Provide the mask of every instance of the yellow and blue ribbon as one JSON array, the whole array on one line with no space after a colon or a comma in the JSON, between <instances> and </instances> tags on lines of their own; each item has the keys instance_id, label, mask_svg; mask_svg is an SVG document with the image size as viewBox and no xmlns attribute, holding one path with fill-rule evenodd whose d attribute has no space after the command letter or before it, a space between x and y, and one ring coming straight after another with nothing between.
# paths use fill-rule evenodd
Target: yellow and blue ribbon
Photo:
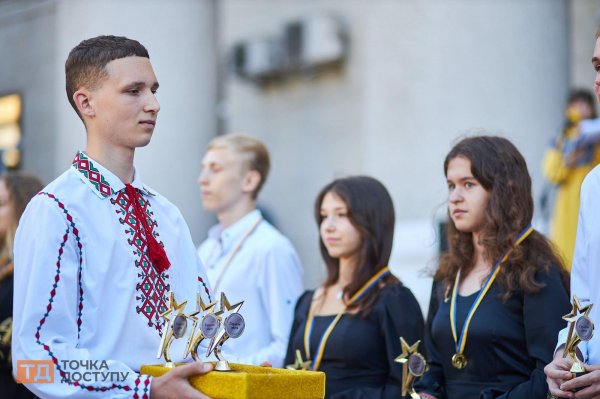
<instances>
[{"instance_id":1,"label":"yellow and blue ribbon","mask_svg":"<svg viewBox=\"0 0 600 399\"><path fill-rule=\"evenodd\" d=\"M458 293L458 288L460 281L460 269L457 273L453 289L450 307L450 320L451 328L456 348L456 354L463 354L466 346L469 326L472 318L483 299L489 290L500 271L502 265L508 258L511 252L519 245L535 230L530 224L529 226L522 231L517 238L512 248L509 249L501 259L497 261L479 293L475 301L471 307L468 313L461 332L460 337L457 338L456 325L456 304Z\"/></svg>"},{"instance_id":2,"label":"yellow and blue ribbon","mask_svg":"<svg viewBox=\"0 0 600 399\"><path fill-rule=\"evenodd\" d=\"M322 361L327 341L333 330L348 308L354 303L361 299L367 292L370 289L384 277L390 274L389 268L387 266L381 269L364 284L350 299L345 305L342 311L339 312L325 331L319 342L317 349L317 354L315 358L311 363L311 370L317 371ZM310 360L310 337L312 333L313 324L315 315L313 309L309 313L305 328L304 337L304 342L306 358Z\"/></svg>"}]
</instances>

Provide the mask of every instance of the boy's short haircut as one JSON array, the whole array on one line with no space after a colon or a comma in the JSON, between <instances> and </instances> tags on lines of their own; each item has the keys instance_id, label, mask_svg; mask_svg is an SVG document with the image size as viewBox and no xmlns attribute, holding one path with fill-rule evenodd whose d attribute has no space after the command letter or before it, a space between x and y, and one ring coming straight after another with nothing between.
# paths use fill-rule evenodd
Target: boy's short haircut
<instances>
[{"instance_id":1,"label":"boy's short haircut","mask_svg":"<svg viewBox=\"0 0 600 399\"><path fill-rule=\"evenodd\" d=\"M216 148L230 148L243 156L244 167L248 170L257 171L261 178L256 190L252 194L253 199L256 199L267 178L270 168L270 158L269 153L266 147L261 141L254 137L244 134L226 134L215 138L208 144L207 151Z\"/></svg>"},{"instance_id":2,"label":"boy's short haircut","mask_svg":"<svg viewBox=\"0 0 600 399\"><path fill-rule=\"evenodd\" d=\"M81 116L73 99L73 94L82 87L85 87L92 90L98 87L107 76L105 68L108 63L114 60L132 56L144 57L149 59L149 55L147 49L136 40L118 36L99 36L91 39L84 40L71 50L65 63L66 85L66 91L68 99L70 103L81 119Z\"/></svg>"}]
</instances>

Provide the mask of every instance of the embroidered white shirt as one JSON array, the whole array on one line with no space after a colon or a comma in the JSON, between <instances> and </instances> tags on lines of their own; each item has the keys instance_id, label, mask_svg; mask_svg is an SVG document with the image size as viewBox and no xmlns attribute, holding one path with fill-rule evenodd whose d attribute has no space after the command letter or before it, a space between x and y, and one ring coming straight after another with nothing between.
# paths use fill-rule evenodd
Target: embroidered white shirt
<instances>
[{"instance_id":1,"label":"embroidered white shirt","mask_svg":"<svg viewBox=\"0 0 600 399\"><path fill-rule=\"evenodd\" d=\"M596 324L600 322L600 166L597 166L587 175L581 187L580 206L576 241L571 276L571 296L576 295L583 306L592 302L593 306L589 315ZM600 364L600 334L595 334L589 342L580 342L578 347L584 356L584 361L589 364ZM559 332L558 347L566 342L568 327Z\"/></svg>"},{"instance_id":2,"label":"embroidered white shirt","mask_svg":"<svg viewBox=\"0 0 600 399\"><path fill-rule=\"evenodd\" d=\"M208 238L198 247L198 253L207 270L209 280L213 286L219 280L218 287L215 287L215 296L224 291L230 303L245 301L240 311L244 318L246 325L244 332L239 338L228 340L223 349L226 354L233 353L238 358L233 360L251 364L259 364L264 361L270 361L274 367L282 367L294 314L295 303L302 291L302 268L297 254L289 240L265 220L261 221L243 243L227 266L227 261L240 242L262 216L259 210L254 210L243 217L234 224L225 229L219 224L209 229Z\"/></svg>"},{"instance_id":3,"label":"embroidered white shirt","mask_svg":"<svg viewBox=\"0 0 600 399\"><path fill-rule=\"evenodd\" d=\"M200 291L204 302L212 300L204 270L199 261L187 226L179 210L163 197L144 185L136 171L132 184L140 194L140 202L156 240L163 245L171 264L170 269L158 274L147 256L146 240L123 184L116 176L80 151L71 168L51 183L29 203L21 219L15 240L14 309L12 354L14 371L19 367L18 360L51 360L54 364L54 384L32 384L27 387L41 398L149 398L151 378L137 373L141 365L165 362L156 358L164 323L158 314L166 310L169 290L173 290L179 303L188 300L184 313L191 313L196 307L196 293ZM186 338L174 341L170 351L173 361L182 361Z\"/></svg>"}]
</instances>

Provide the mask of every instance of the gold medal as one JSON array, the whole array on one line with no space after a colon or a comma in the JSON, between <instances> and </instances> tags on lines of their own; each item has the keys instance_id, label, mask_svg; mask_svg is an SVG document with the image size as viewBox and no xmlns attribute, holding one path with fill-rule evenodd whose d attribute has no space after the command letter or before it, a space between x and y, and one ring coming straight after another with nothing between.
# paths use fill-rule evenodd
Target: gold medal
<instances>
[{"instance_id":1,"label":"gold medal","mask_svg":"<svg viewBox=\"0 0 600 399\"><path fill-rule=\"evenodd\" d=\"M465 355L461 353L457 353L453 355L452 360L452 366L459 370L463 370L467 365L468 361Z\"/></svg>"}]
</instances>

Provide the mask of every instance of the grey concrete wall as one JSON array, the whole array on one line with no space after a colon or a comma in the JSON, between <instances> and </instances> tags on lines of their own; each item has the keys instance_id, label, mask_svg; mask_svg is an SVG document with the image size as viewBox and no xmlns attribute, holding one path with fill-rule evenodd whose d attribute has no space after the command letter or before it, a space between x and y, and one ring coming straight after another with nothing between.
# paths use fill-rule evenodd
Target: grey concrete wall
<instances>
[{"instance_id":1,"label":"grey concrete wall","mask_svg":"<svg viewBox=\"0 0 600 399\"><path fill-rule=\"evenodd\" d=\"M316 285L323 275L317 244L317 230L312 215L313 201L320 187L335 177L359 173L374 175L386 184L395 200L399 229L410 228L419 231L398 232L396 237L423 237L409 245L397 240L393 262L399 263L398 273L413 276L430 261L436 244L432 236L435 213L442 213L446 190L442 169L443 158L457 137L483 129L511 138L526 156L538 192L542 182L539 167L545 145L561 123L563 100L569 80L568 44L568 4L564 1L431 0L422 2L383 0L257 1L225 0L222 36L225 47L238 41L276 32L289 20L316 12L333 11L347 21L351 37L351 55L344 70L315 78L295 79L285 84L261 89L229 75L227 90L229 130L256 134L266 141L273 155L274 170L262 196L263 203L273 211L282 230L289 235L299 250L306 270L305 284Z\"/></svg>"},{"instance_id":2,"label":"grey concrete wall","mask_svg":"<svg viewBox=\"0 0 600 399\"><path fill-rule=\"evenodd\" d=\"M571 68L570 75L573 86L588 88L592 91L593 85L593 81L595 73L591 65L591 61L594 45L594 39L597 28L600 26L600 1L596 0L579 0L570 2L570 54Z\"/></svg>"},{"instance_id":3,"label":"grey concrete wall","mask_svg":"<svg viewBox=\"0 0 600 399\"><path fill-rule=\"evenodd\" d=\"M56 77L52 67L55 61L56 9L54 1L31 1L25 0L18 2L0 2L0 94L17 93L23 95L23 108L21 117L22 127L22 142L24 150L22 154L22 168L36 174L48 183L53 178L56 163L55 152L56 119L55 104L50 100Z\"/></svg>"}]
</instances>

